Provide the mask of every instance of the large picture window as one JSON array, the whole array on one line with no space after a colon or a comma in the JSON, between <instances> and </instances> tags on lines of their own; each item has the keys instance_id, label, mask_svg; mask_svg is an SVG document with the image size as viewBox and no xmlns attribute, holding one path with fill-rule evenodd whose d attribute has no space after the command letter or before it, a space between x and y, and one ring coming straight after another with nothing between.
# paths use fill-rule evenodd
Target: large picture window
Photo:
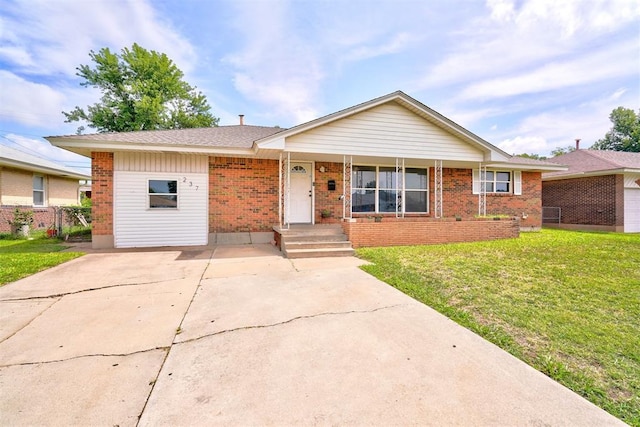
<instances>
[{"instance_id":1,"label":"large picture window","mask_svg":"<svg viewBox=\"0 0 640 427\"><path fill-rule=\"evenodd\" d=\"M35 175L33 177L33 206L45 206L45 181L43 176Z\"/></svg>"},{"instance_id":2,"label":"large picture window","mask_svg":"<svg viewBox=\"0 0 640 427\"><path fill-rule=\"evenodd\" d=\"M404 180L398 181L398 174L403 172L398 172L395 167L377 166L353 166L352 173L352 213L391 213L395 212L410 213L428 213L428 170L417 168L405 168L404 175L400 176ZM404 182L404 188L400 187L402 182Z\"/></svg>"},{"instance_id":3,"label":"large picture window","mask_svg":"<svg viewBox=\"0 0 640 427\"><path fill-rule=\"evenodd\" d=\"M148 192L149 208L156 209L177 209L178 205L178 184L177 180L148 180Z\"/></svg>"}]
</instances>

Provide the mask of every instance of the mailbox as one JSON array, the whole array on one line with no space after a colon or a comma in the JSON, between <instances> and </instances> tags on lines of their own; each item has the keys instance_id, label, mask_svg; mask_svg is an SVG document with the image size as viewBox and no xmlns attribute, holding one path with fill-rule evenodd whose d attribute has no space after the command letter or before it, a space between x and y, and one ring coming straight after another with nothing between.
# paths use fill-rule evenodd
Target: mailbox
<instances>
[{"instance_id":1,"label":"mailbox","mask_svg":"<svg viewBox=\"0 0 640 427\"><path fill-rule=\"evenodd\" d=\"M328 180L328 190L331 191L335 191L336 189L336 181L334 180Z\"/></svg>"}]
</instances>

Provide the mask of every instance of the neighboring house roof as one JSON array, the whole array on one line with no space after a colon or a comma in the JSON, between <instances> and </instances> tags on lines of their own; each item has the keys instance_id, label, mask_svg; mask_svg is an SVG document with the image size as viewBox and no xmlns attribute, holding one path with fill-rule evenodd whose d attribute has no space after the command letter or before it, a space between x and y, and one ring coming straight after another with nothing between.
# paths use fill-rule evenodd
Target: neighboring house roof
<instances>
[{"instance_id":1,"label":"neighboring house roof","mask_svg":"<svg viewBox=\"0 0 640 427\"><path fill-rule=\"evenodd\" d=\"M556 163L540 161L512 156L399 90L392 93L290 128L269 127L242 125L205 128L94 134L85 135L54 136L45 138L54 145L89 157L92 151L120 151L173 152L250 157L273 158L277 159L280 153L287 151L285 145L302 134L319 128L334 126L334 122L344 119L349 120L361 113L391 105L400 106L427 122L441 133L445 133L474 151L475 160L491 168L509 167L523 170L544 171L556 171L566 169ZM338 151L332 151L330 155L343 155ZM466 159L467 165L472 161Z\"/></svg>"},{"instance_id":2,"label":"neighboring house roof","mask_svg":"<svg viewBox=\"0 0 640 427\"><path fill-rule=\"evenodd\" d=\"M568 166L568 170L563 172L552 172L543 174L543 179L547 180L568 178L584 176L590 176L616 174L625 173L640 173L640 153L600 150L578 150L555 157L549 160L558 163L563 164Z\"/></svg>"},{"instance_id":3,"label":"neighboring house roof","mask_svg":"<svg viewBox=\"0 0 640 427\"><path fill-rule=\"evenodd\" d=\"M19 169L67 178L88 180L92 177L76 170L62 166L60 164L3 145L0 145L0 166L8 166L14 168Z\"/></svg>"}]
</instances>

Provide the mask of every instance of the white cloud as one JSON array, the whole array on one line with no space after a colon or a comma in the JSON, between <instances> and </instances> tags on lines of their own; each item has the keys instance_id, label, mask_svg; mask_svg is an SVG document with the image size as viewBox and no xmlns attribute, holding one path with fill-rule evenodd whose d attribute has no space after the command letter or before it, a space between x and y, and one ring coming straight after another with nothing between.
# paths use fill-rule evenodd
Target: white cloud
<instances>
[{"instance_id":1,"label":"white cloud","mask_svg":"<svg viewBox=\"0 0 640 427\"><path fill-rule=\"evenodd\" d=\"M194 49L186 39L172 28L170 24L159 17L147 0L121 0L116 3L100 1L80 2L73 0L9 0L3 6L9 13L4 16L0 43L3 47L0 56L19 72L38 75L59 74L70 76L75 74L77 65L90 63L88 55L90 50L98 50L103 47L108 47L117 52L124 47L129 47L135 42L146 48L166 53L183 71L188 72L194 67L197 58Z\"/></svg>"},{"instance_id":2,"label":"white cloud","mask_svg":"<svg viewBox=\"0 0 640 427\"><path fill-rule=\"evenodd\" d=\"M501 132L504 138L497 146L510 153L531 153L547 155L557 147L573 146L576 139L581 139L581 148L588 148L605 134L612 127L608 117L612 110L621 105L628 105L633 106L637 101L634 96L622 88L612 93L579 105L574 108L558 108L541 113L527 116L514 126Z\"/></svg>"},{"instance_id":3,"label":"white cloud","mask_svg":"<svg viewBox=\"0 0 640 427\"><path fill-rule=\"evenodd\" d=\"M48 86L44 84L31 82L4 70L0 70L0 85L3 89L0 92L0 115L3 119L12 120L25 125L36 126L54 119L62 121L63 117L61 113L64 100L64 95Z\"/></svg>"},{"instance_id":4,"label":"white cloud","mask_svg":"<svg viewBox=\"0 0 640 427\"><path fill-rule=\"evenodd\" d=\"M571 1L539 0L523 1L517 10L513 2L505 0L489 0L487 4L487 14L464 23L464 29L448 34L449 53L429 68L422 78L420 84L422 88L430 88L450 84L472 82L479 78L494 78L528 71L533 67L538 68L543 64L560 60L568 55L590 55L593 47L598 45L611 31L618 30L628 25L633 26L640 16L640 3L634 0L575 0ZM605 67L609 64L598 64Z\"/></svg>"},{"instance_id":5,"label":"white cloud","mask_svg":"<svg viewBox=\"0 0 640 427\"><path fill-rule=\"evenodd\" d=\"M472 84L462 91L459 97L463 99L482 98L492 98L534 93L587 84L624 76L637 74L637 43L633 40L613 47L607 47L595 52L569 60L542 65L532 70L510 76L496 78Z\"/></svg>"},{"instance_id":6,"label":"white cloud","mask_svg":"<svg viewBox=\"0 0 640 427\"><path fill-rule=\"evenodd\" d=\"M496 145L504 151L510 154L524 154L522 153L534 154L546 151L547 147L547 142L545 138L538 136L518 136L514 138L504 140Z\"/></svg>"},{"instance_id":7,"label":"white cloud","mask_svg":"<svg viewBox=\"0 0 640 427\"><path fill-rule=\"evenodd\" d=\"M324 77L314 47L299 36L291 32L290 11L287 5L281 2L272 3L260 2L247 9L245 4L241 4L235 27L242 36L244 44L241 50L224 58L224 62L232 65L235 70L233 79L236 89L248 99L266 106L272 116L283 116L295 118L296 122L303 122L316 117L317 113L314 107L320 83Z\"/></svg>"}]
</instances>

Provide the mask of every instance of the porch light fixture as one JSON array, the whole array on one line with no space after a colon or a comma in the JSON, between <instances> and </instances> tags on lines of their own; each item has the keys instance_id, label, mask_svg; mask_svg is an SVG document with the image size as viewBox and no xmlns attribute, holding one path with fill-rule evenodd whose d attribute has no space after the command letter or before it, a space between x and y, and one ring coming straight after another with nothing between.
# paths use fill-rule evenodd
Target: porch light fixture
<instances>
[{"instance_id":1,"label":"porch light fixture","mask_svg":"<svg viewBox=\"0 0 640 427\"><path fill-rule=\"evenodd\" d=\"M324 173L326 169L325 168L324 166L321 166L319 169L320 172L323 173Z\"/></svg>"}]
</instances>

